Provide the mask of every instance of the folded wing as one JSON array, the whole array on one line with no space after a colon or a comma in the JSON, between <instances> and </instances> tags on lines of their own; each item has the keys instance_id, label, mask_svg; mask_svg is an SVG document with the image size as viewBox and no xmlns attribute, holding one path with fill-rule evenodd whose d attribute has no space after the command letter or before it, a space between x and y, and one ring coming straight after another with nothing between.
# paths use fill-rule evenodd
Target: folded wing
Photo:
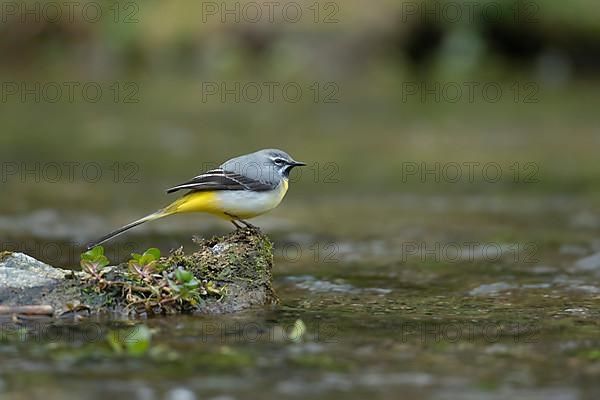
<instances>
[{"instance_id":1,"label":"folded wing","mask_svg":"<svg viewBox=\"0 0 600 400\"><path fill-rule=\"evenodd\" d=\"M186 182L168 189L166 193L172 193L181 190L201 191L224 190L240 190L263 191L271 190L275 189L275 185L257 180L229 171L219 168L208 171L205 173L195 177Z\"/></svg>"}]
</instances>

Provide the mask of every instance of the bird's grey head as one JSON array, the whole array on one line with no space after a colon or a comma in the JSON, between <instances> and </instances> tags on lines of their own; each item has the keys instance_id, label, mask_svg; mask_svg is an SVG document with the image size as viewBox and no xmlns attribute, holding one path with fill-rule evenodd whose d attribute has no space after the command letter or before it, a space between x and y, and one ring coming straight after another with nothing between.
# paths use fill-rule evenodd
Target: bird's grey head
<instances>
[{"instance_id":1,"label":"bird's grey head","mask_svg":"<svg viewBox=\"0 0 600 400\"><path fill-rule=\"evenodd\" d=\"M241 174L260 181L271 183L277 183L283 178L288 178L291 171L294 167L307 165L305 163L296 161L288 154L282 150L274 149L265 149L253 153L234 158L221 165L223 169Z\"/></svg>"}]
</instances>

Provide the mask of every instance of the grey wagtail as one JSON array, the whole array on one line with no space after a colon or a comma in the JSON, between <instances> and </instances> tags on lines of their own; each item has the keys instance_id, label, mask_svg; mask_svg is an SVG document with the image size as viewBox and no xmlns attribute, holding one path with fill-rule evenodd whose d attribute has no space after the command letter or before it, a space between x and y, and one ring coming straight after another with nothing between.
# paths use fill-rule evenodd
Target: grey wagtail
<instances>
[{"instance_id":1,"label":"grey wagtail","mask_svg":"<svg viewBox=\"0 0 600 400\"><path fill-rule=\"evenodd\" d=\"M226 219L232 222L238 230L241 226L236 222L240 222L249 227L253 227L244 220L266 213L280 204L288 189L289 174L294 167L307 165L296 161L284 151L273 149L266 149L231 159L222 164L219 168L210 170L186 182L168 189L166 193L172 193L181 190L190 190L185 195L164 208L131 223L108 234L88 245L88 249L95 247L121 234L126 231L143 223L178 213L197 212L209 213Z\"/></svg>"}]
</instances>

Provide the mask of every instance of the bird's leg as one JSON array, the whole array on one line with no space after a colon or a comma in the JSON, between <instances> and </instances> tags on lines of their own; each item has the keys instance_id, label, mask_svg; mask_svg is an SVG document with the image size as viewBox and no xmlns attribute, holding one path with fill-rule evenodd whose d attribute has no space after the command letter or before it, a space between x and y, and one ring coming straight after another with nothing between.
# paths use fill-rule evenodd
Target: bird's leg
<instances>
[{"instance_id":1,"label":"bird's leg","mask_svg":"<svg viewBox=\"0 0 600 400\"><path fill-rule=\"evenodd\" d=\"M258 227L244 220L240 219L239 218L239 222L240 222L246 226L248 228L254 230L258 230Z\"/></svg>"},{"instance_id":2,"label":"bird's leg","mask_svg":"<svg viewBox=\"0 0 600 400\"><path fill-rule=\"evenodd\" d=\"M258 230L260 229L256 226L232 214L226 213L224 214L230 217L231 217L231 221L238 230L243 228L236 222L238 222L242 223L245 227L251 230Z\"/></svg>"},{"instance_id":3,"label":"bird's leg","mask_svg":"<svg viewBox=\"0 0 600 400\"><path fill-rule=\"evenodd\" d=\"M236 221L239 221L239 218L231 214L227 213L224 213L228 216L232 218L231 219L230 222L236 227L236 231L237 230L243 229L243 227L239 225Z\"/></svg>"}]
</instances>

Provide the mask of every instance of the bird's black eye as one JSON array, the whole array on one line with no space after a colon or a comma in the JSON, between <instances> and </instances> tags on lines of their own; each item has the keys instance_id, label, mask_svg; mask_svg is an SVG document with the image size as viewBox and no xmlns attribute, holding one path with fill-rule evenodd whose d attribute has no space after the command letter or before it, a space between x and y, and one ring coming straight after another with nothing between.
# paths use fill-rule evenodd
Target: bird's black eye
<instances>
[{"instance_id":1,"label":"bird's black eye","mask_svg":"<svg viewBox=\"0 0 600 400\"><path fill-rule=\"evenodd\" d=\"M280 158L277 158L273 160L274 163L279 166L283 165L285 162L286 161Z\"/></svg>"}]
</instances>

